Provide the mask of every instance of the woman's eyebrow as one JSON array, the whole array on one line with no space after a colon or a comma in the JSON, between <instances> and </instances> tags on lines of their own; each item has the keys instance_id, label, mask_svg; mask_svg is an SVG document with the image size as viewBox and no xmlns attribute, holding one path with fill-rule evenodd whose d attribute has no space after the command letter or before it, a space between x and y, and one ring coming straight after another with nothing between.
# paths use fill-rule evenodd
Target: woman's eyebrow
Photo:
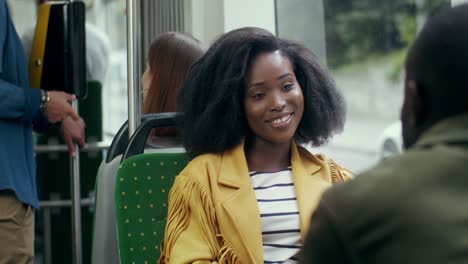
<instances>
[{"instance_id":1,"label":"woman's eyebrow","mask_svg":"<svg viewBox=\"0 0 468 264\"><path fill-rule=\"evenodd\" d=\"M265 81L258 81L260 82L256 82L251 84L247 87L247 90L251 88L256 87L263 86L265 83ZM283 74L277 77L276 80L281 80L287 77L289 77L294 76L290 73L286 73L284 74Z\"/></svg>"},{"instance_id":2,"label":"woman's eyebrow","mask_svg":"<svg viewBox=\"0 0 468 264\"><path fill-rule=\"evenodd\" d=\"M276 78L278 80L280 80L290 76L292 76L292 74L288 72L288 73L283 74Z\"/></svg>"}]
</instances>

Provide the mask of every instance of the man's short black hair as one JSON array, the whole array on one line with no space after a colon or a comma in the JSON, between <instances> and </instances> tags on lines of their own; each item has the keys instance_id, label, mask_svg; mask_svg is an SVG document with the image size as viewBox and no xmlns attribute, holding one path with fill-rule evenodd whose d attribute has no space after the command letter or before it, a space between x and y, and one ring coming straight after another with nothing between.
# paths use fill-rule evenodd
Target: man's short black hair
<instances>
[{"instance_id":1,"label":"man's short black hair","mask_svg":"<svg viewBox=\"0 0 468 264\"><path fill-rule=\"evenodd\" d=\"M184 137L184 145L188 152L193 156L205 153L219 153L231 148L238 144L252 133L249 128L246 119L243 105L245 81L249 66L254 58L261 53L279 51L290 60L298 82L301 86L304 98L304 113L294 137L296 143L311 143L316 146L324 144L334 132L342 130L345 118L345 111L344 100L336 88L333 80L321 66L313 53L302 45L275 36L266 30L258 28L241 28L221 35L208 50L191 68L179 94L178 111L185 113L184 120L180 127Z\"/></svg>"},{"instance_id":2,"label":"man's short black hair","mask_svg":"<svg viewBox=\"0 0 468 264\"><path fill-rule=\"evenodd\" d=\"M448 8L443 10L431 17L418 36L409 51L406 63L406 79L415 81L417 85L420 89L418 90L427 106L427 115L428 121L434 122L450 116L468 111L468 4L463 4L452 8Z\"/></svg>"}]
</instances>

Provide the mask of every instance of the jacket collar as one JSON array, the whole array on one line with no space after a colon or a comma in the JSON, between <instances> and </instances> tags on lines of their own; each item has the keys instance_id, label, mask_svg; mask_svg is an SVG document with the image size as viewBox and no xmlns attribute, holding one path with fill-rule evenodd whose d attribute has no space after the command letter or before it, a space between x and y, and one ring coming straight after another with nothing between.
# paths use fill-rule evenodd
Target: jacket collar
<instances>
[{"instance_id":1,"label":"jacket collar","mask_svg":"<svg viewBox=\"0 0 468 264\"><path fill-rule=\"evenodd\" d=\"M331 184L329 167L326 161L319 159L303 148L299 148L293 143L291 153L292 173L299 211L301 230L301 240L304 241L311 218L311 214L317 207L323 193Z\"/></svg>"},{"instance_id":2,"label":"jacket collar","mask_svg":"<svg viewBox=\"0 0 468 264\"><path fill-rule=\"evenodd\" d=\"M445 143L468 143L468 113L465 113L448 118L441 121L437 123L427 130L416 143L415 148L422 148L429 147L436 144Z\"/></svg>"},{"instance_id":3,"label":"jacket collar","mask_svg":"<svg viewBox=\"0 0 468 264\"><path fill-rule=\"evenodd\" d=\"M218 181L220 193L218 197L223 208L223 212L228 217L218 217L221 229L225 225L232 228L224 230L224 238L227 242L239 256L242 263L263 263L263 253L261 231L261 225L259 217L251 217L258 216L259 212L255 195L250 181L248 169L244 151L244 144L242 143L230 150L226 151L223 155ZM227 233L228 230L235 233ZM226 221L224 224L220 221Z\"/></svg>"},{"instance_id":4,"label":"jacket collar","mask_svg":"<svg viewBox=\"0 0 468 264\"><path fill-rule=\"evenodd\" d=\"M242 261L253 263L263 263L263 253L261 227L258 205L256 199L255 193L251 184L250 178L244 151L244 144L242 143L231 150L224 152L218 180L220 187L219 200L227 216L229 226L232 226L236 233L225 237L226 241L235 249ZM315 209L324 190L332 184L326 178L321 168L325 165L324 161L320 160L305 150L297 147L294 141L291 147L291 161L293 178L300 216L301 232L301 238L304 240L312 211Z\"/></svg>"}]
</instances>

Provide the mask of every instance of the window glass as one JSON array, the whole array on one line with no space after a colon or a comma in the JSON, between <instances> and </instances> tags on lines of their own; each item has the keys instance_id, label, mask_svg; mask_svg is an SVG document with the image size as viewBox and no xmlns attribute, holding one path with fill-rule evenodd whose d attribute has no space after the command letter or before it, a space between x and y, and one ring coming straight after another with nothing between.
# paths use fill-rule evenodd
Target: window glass
<instances>
[{"instance_id":1,"label":"window glass","mask_svg":"<svg viewBox=\"0 0 468 264\"><path fill-rule=\"evenodd\" d=\"M185 27L187 32L192 34L207 45L220 34L240 26L257 26L266 28L279 36L299 41L315 52L323 64L330 70L347 102L347 122L343 133L336 136L328 146L313 151L326 153L343 165L358 173L371 166L384 157L401 151L400 127L398 122L402 95L403 63L407 49L427 17L439 9L450 5L450 0L387 0L383 1L367 0L259 0L253 2L249 0L224 1L218 0L186 0L185 5ZM87 21L106 34L110 42L110 60L103 91L104 134L112 137L127 118L127 81L125 0L85 0L92 4L87 10ZM13 18L20 36L34 26L36 17L35 0L8 0ZM250 8L245 10L247 4Z\"/></svg>"},{"instance_id":2,"label":"window glass","mask_svg":"<svg viewBox=\"0 0 468 264\"><path fill-rule=\"evenodd\" d=\"M366 0L276 0L276 7L278 36L291 38L301 42L314 51L331 72L347 103L347 121L343 133L335 137L329 146L314 151L324 152L353 171L358 172L370 167L383 157L401 151L400 127L398 121L403 92L403 65L406 52L415 37L417 31L423 24L426 18L441 8L450 6L450 0L388 0L384 1Z\"/></svg>"},{"instance_id":3,"label":"window glass","mask_svg":"<svg viewBox=\"0 0 468 264\"><path fill-rule=\"evenodd\" d=\"M110 62L109 70L103 92L103 128L105 138L110 139L114 136L122 124L128 119L127 102L127 73L126 24L126 8L125 10L126 1L122 0L101 0L100 8L96 8L95 12L87 16L90 19L94 20L97 26L105 30L109 37L111 43Z\"/></svg>"}]
</instances>

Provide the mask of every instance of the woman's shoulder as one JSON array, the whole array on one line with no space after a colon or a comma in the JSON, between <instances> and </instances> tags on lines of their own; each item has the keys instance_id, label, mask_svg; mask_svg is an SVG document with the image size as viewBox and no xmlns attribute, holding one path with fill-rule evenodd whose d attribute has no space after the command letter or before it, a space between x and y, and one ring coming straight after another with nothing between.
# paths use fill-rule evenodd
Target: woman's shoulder
<instances>
[{"instance_id":1,"label":"woman's shoulder","mask_svg":"<svg viewBox=\"0 0 468 264\"><path fill-rule=\"evenodd\" d=\"M212 171L219 169L222 159L222 154L210 153L202 154L197 156L190 161L184 169L180 172L179 177L189 178L193 180L196 179L199 181L206 181Z\"/></svg>"},{"instance_id":2,"label":"woman's shoulder","mask_svg":"<svg viewBox=\"0 0 468 264\"><path fill-rule=\"evenodd\" d=\"M354 174L346 168L340 165L331 158L323 154L314 154L304 147L302 146L298 146L298 150L301 157L302 158L319 164L320 166L325 167L330 174L332 183L336 183L348 181L354 178Z\"/></svg>"},{"instance_id":3,"label":"woman's shoulder","mask_svg":"<svg viewBox=\"0 0 468 264\"><path fill-rule=\"evenodd\" d=\"M332 159L331 159L327 157L328 162L332 178L332 182L334 183L345 182L350 180L354 177L354 173L353 173L349 170L346 168L341 166Z\"/></svg>"}]
</instances>

